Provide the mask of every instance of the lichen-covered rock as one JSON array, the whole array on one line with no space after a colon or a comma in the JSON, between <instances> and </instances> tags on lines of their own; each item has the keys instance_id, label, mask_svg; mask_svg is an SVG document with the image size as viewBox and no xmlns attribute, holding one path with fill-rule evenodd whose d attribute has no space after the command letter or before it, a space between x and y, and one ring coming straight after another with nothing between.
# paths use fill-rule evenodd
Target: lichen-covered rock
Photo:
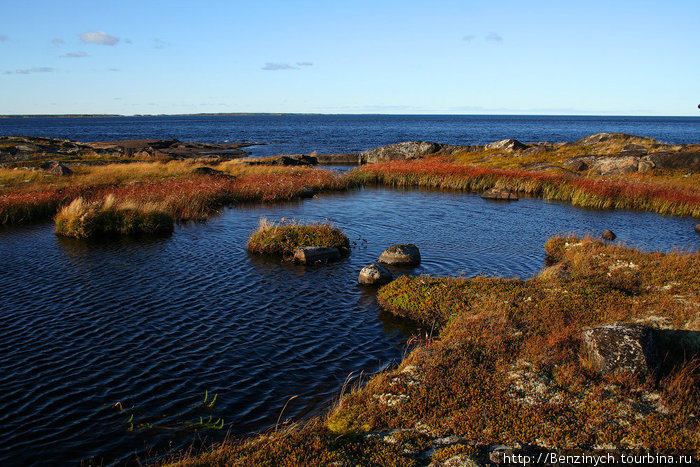
<instances>
[{"instance_id":1,"label":"lichen-covered rock","mask_svg":"<svg viewBox=\"0 0 700 467\"><path fill-rule=\"evenodd\" d=\"M380 162L406 159L435 153L441 149L442 145L433 142L417 141L408 141L380 147L369 150L362 153L363 158L366 163L375 163Z\"/></svg>"},{"instance_id":2,"label":"lichen-covered rock","mask_svg":"<svg viewBox=\"0 0 700 467\"><path fill-rule=\"evenodd\" d=\"M486 144L484 148L488 150L488 149L511 150L523 150L528 148L528 146L514 139L506 139Z\"/></svg>"},{"instance_id":3,"label":"lichen-covered rock","mask_svg":"<svg viewBox=\"0 0 700 467\"><path fill-rule=\"evenodd\" d=\"M602 234L602 238L605 240L611 241L615 240L616 236L616 234L610 230L606 229Z\"/></svg>"},{"instance_id":4,"label":"lichen-covered rock","mask_svg":"<svg viewBox=\"0 0 700 467\"><path fill-rule=\"evenodd\" d=\"M380 256L378 262L393 265L405 265L414 266L420 264L421 256L418 247L413 244L401 244L397 245L394 245L386 249Z\"/></svg>"},{"instance_id":5,"label":"lichen-covered rock","mask_svg":"<svg viewBox=\"0 0 700 467\"><path fill-rule=\"evenodd\" d=\"M635 156L630 156L618 155L616 156L605 156L596 158L591 165L591 169L605 175L610 174L626 174L638 172L639 158Z\"/></svg>"},{"instance_id":6,"label":"lichen-covered rock","mask_svg":"<svg viewBox=\"0 0 700 467\"><path fill-rule=\"evenodd\" d=\"M494 187L482 193L481 197L485 199L504 200L510 200L514 201L519 199L517 195L512 190Z\"/></svg>"},{"instance_id":7,"label":"lichen-covered rock","mask_svg":"<svg viewBox=\"0 0 700 467\"><path fill-rule=\"evenodd\" d=\"M49 169L50 173L54 175L61 176L68 176L73 174L73 171L61 163L60 162L55 164Z\"/></svg>"},{"instance_id":8,"label":"lichen-covered rock","mask_svg":"<svg viewBox=\"0 0 700 467\"><path fill-rule=\"evenodd\" d=\"M310 264L318 262L329 262L341 259L341 254L339 249L334 247L299 247L294 252L294 261L303 264Z\"/></svg>"},{"instance_id":9,"label":"lichen-covered rock","mask_svg":"<svg viewBox=\"0 0 700 467\"><path fill-rule=\"evenodd\" d=\"M661 358L653 328L637 323L613 323L586 330L582 333L583 345L596 371L603 375L608 375L620 372L629 372L644 378L654 377L660 368Z\"/></svg>"},{"instance_id":10,"label":"lichen-covered rock","mask_svg":"<svg viewBox=\"0 0 700 467\"><path fill-rule=\"evenodd\" d=\"M386 284L392 281L393 279L392 273L387 269L378 263L373 263L364 267L359 273L358 282L363 285L377 286Z\"/></svg>"}]
</instances>

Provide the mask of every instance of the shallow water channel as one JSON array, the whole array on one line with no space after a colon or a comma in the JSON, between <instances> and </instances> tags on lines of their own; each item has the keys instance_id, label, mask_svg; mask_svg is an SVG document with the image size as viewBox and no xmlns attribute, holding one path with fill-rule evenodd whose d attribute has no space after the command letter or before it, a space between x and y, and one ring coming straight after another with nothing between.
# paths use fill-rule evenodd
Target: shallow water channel
<instances>
[{"instance_id":1,"label":"shallow water channel","mask_svg":"<svg viewBox=\"0 0 700 467\"><path fill-rule=\"evenodd\" d=\"M692 220L628 211L592 211L531 198L508 203L481 200L477 195L431 191L367 188L342 194L326 194L295 203L233 207L206 222L177 226L173 235L162 238L86 242L55 237L52 223L0 231L0 464L71 464L95 456L108 464L150 450L152 455L187 446L195 439L218 440L227 430L240 435L273 426L292 395L280 419L316 414L331 403L349 374L374 373L401 358L410 326L380 313L372 292L356 286L360 268L376 259L384 248L396 243L415 243L420 247L424 263L406 273L455 276L489 275L530 277L543 267L545 239L560 232L599 233L608 227L618 235L618 241L647 250L698 249L700 241ZM354 246L350 257L338 263L304 268L249 255L244 245L261 218L330 221L345 231ZM211 416L211 424L223 417L223 430L201 429ZM202 404L207 390L208 402L217 394L213 408Z\"/></svg>"}]
</instances>

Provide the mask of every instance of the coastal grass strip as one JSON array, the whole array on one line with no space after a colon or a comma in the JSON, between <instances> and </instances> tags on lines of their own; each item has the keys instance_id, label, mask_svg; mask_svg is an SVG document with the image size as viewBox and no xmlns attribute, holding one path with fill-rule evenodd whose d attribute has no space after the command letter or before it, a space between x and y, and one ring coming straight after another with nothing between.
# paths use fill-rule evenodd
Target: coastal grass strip
<instances>
[{"instance_id":1,"label":"coastal grass strip","mask_svg":"<svg viewBox=\"0 0 700 467\"><path fill-rule=\"evenodd\" d=\"M481 192L493 187L511 189L524 194L549 200L565 201L577 206L599 209L632 209L656 212L661 214L700 217L700 193L694 190L638 183L588 178L576 178L564 175L516 170L505 170L462 165L446 162L439 158L385 162L365 166L351 172L348 176L352 182L363 184L380 184L397 187L409 187L413 186Z\"/></svg>"},{"instance_id":2,"label":"coastal grass strip","mask_svg":"<svg viewBox=\"0 0 700 467\"><path fill-rule=\"evenodd\" d=\"M80 185L57 188L47 186L35 191L14 189L0 194L0 224L14 225L50 219L58 210L79 197L87 201L99 201L112 194L118 203L129 202L138 204L155 203L176 220L202 220L217 212L224 205L241 203L285 201L300 198L305 190L324 191L343 190L347 188L348 180L331 172L313 169L287 169L267 172L261 171L247 171L241 176L221 176L189 175L175 178L136 183L131 182L108 184Z\"/></svg>"}]
</instances>

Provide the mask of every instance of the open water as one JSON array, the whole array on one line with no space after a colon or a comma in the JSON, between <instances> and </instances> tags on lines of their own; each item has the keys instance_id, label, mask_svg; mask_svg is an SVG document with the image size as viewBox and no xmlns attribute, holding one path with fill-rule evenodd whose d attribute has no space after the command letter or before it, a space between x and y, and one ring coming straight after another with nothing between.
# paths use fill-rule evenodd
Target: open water
<instances>
[{"instance_id":1,"label":"open water","mask_svg":"<svg viewBox=\"0 0 700 467\"><path fill-rule=\"evenodd\" d=\"M274 426L277 422L316 414L328 407L349 375L372 374L401 359L406 337L419 330L381 313L372 292L356 285L358 271L392 244L410 242L419 245L423 258L421 266L396 273L457 276L488 275L530 277L543 267L545 239L559 233L598 233L609 227L621 242L647 250L697 250L700 244L693 220L631 211L595 211L529 198L510 203L484 201L475 194L367 188L340 194L325 194L300 202L233 207L204 223L179 224L172 236L87 242L56 237L51 223L0 230L0 465L74 465L91 458L107 464L124 464L148 453L152 456L206 441L218 440L227 432L243 435ZM464 145L512 136L524 140L569 140L599 131L626 131L673 142L692 141L691 130L698 120L659 121L644 131L645 119L630 122L579 118L571 130L553 117L535 119L558 131L526 134L514 116L497 132L482 117L407 117L350 116L158 117L142 119L0 119L0 134L31 134L85 140L155 137L196 141L251 140L274 143L260 148L289 148L289 153L354 151L401 140L425 139ZM261 218L332 222L347 233L354 245L350 256L339 263L309 267L282 264L246 253L245 244ZM223 421L223 430L201 429L200 420ZM366 128L352 143L352 131L343 127L342 121L354 128ZM217 394L213 408L202 404L206 391L209 402ZM283 130L281 122L298 123ZM302 135L296 140L292 126Z\"/></svg>"}]
</instances>

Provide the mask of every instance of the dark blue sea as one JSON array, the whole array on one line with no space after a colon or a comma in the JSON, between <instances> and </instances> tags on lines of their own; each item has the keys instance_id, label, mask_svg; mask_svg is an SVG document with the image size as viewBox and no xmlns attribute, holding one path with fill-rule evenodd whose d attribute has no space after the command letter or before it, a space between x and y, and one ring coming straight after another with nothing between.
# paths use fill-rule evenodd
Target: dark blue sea
<instances>
[{"instance_id":1,"label":"dark blue sea","mask_svg":"<svg viewBox=\"0 0 700 467\"><path fill-rule=\"evenodd\" d=\"M513 203L489 202L474 194L370 187L288 203L232 206L203 223L178 224L172 235L155 238L127 238L84 241L55 236L52 222L0 229L0 465L78 465L93 459L93 465L122 465L219 440L228 433L241 437L282 423L322 413L333 402L349 375L376 373L400 360L415 326L381 312L374 290L357 286L357 273L393 243L415 243L421 249L422 265L394 273L415 275L532 277L544 266L544 243L551 235L573 233L599 235L604 228L614 230L619 242L648 251L698 250L700 238L694 231L695 220L643 212L581 209L567 204L526 198ZM253 141L255 154L352 152L405 140L426 140L456 144L475 144L511 137L524 141L569 141L597 132L627 132L673 143L698 142L700 118L426 116L320 115L88 118L0 118L0 134L44 136L86 141L144 138L175 138L185 141ZM244 246L262 218L331 222L347 233L353 245L350 256L337 263L309 268L250 255ZM210 416L212 423L222 420L222 429L205 426Z\"/></svg>"},{"instance_id":2,"label":"dark blue sea","mask_svg":"<svg viewBox=\"0 0 700 467\"><path fill-rule=\"evenodd\" d=\"M20 135L52 137L86 142L141 138L174 139L189 142L253 142L266 144L249 148L255 157L283 154L360 152L383 145L404 141L422 140L448 144L464 145L481 144L512 137L523 142L553 142L572 141L591 134L602 132L618 132L651 137L659 141L675 144L700 142L700 117L623 117L601 116L496 116L474 115L221 115L217 116L172 116L81 118L0 118L0 135Z\"/></svg>"}]
</instances>

